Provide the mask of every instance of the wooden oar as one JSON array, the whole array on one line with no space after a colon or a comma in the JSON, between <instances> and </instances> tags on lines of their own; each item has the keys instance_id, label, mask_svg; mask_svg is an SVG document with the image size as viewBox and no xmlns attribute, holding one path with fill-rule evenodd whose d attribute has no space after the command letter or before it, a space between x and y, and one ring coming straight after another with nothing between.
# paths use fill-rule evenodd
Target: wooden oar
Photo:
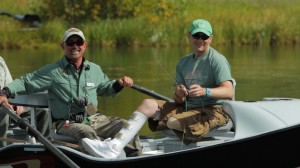
<instances>
[{"instance_id":1,"label":"wooden oar","mask_svg":"<svg viewBox=\"0 0 300 168\"><path fill-rule=\"evenodd\" d=\"M152 90L150 90L141 86L134 84L133 85L131 88L136 90L140 92L150 96L157 99L162 100L164 100L170 102L174 102L174 100L165 96L155 92Z\"/></svg>"},{"instance_id":2,"label":"wooden oar","mask_svg":"<svg viewBox=\"0 0 300 168\"><path fill-rule=\"evenodd\" d=\"M79 168L79 166L77 165L69 158L55 146L38 131L28 122L28 120L22 118L17 115L6 106L7 105L2 104L0 108L0 112L4 112L7 114L14 120L19 124L20 128L21 128L25 129L28 133L36 138L49 150L62 161L67 165L70 167L75 168Z\"/></svg>"}]
</instances>

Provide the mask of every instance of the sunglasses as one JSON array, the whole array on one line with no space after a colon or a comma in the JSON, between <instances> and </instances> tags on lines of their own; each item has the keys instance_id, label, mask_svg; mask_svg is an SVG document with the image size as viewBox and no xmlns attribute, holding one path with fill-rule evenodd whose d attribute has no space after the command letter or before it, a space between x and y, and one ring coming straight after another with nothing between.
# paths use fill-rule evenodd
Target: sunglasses
<instances>
[{"instance_id":1,"label":"sunglasses","mask_svg":"<svg viewBox=\"0 0 300 168\"><path fill-rule=\"evenodd\" d=\"M81 46L85 43L84 42L83 40L80 40L76 41L67 41L64 43L68 46L74 46L75 43L77 46Z\"/></svg>"},{"instance_id":2,"label":"sunglasses","mask_svg":"<svg viewBox=\"0 0 300 168\"><path fill-rule=\"evenodd\" d=\"M195 33L197 34L193 34L192 36L194 39L198 39L207 40L210 36L205 35L207 34L199 33Z\"/></svg>"}]
</instances>

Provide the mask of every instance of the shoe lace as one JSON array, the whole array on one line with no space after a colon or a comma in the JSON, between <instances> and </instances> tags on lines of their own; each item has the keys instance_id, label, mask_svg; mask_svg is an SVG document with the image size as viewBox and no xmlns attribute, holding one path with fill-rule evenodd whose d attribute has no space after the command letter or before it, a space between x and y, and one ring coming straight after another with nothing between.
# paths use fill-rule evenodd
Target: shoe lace
<instances>
[{"instance_id":1,"label":"shoe lace","mask_svg":"<svg viewBox=\"0 0 300 168\"><path fill-rule=\"evenodd\" d=\"M108 138L103 141L105 142L109 142L113 139L110 138Z\"/></svg>"},{"instance_id":2,"label":"shoe lace","mask_svg":"<svg viewBox=\"0 0 300 168\"><path fill-rule=\"evenodd\" d=\"M104 140L105 143L106 141L108 146L111 150L111 151L119 155L121 153L119 152L118 152L117 148L116 150L117 145L113 143L111 143L112 138L111 140L111 138L108 138Z\"/></svg>"}]
</instances>

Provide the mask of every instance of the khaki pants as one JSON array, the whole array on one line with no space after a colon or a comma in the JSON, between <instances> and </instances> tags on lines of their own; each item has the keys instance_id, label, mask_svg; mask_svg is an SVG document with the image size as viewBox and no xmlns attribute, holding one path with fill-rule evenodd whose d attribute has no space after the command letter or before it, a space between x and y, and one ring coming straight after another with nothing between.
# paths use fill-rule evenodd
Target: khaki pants
<instances>
[{"instance_id":1,"label":"khaki pants","mask_svg":"<svg viewBox=\"0 0 300 168\"><path fill-rule=\"evenodd\" d=\"M118 117L108 116L103 115L99 113L97 113L91 116L90 117L90 122L86 125L87 124L77 123L73 123L71 124L67 127L64 126L65 121L59 121L54 124L56 128L58 133L74 137L76 139L80 142L81 139L84 138L95 139L99 137L106 139L107 138L114 138L115 135L120 131L123 126L123 125L127 123L127 121ZM126 146L124 149L127 157L129 157L138 156L142 154L142 148L141 150L139 135L137 134Z\"/></svg>"},{"instance_id":2,"label":"khaki pants","mask_svg":"<svg viewBox=\"0 0 300 168\"><path fill-rule=\"evenodd\" d=\"M173 130L177 135L185 144L189 144L189 143L201 141L204 135L205 135L211 130L217 127L225 125L229 121L229 117L222 111L221 105L216 105L208 107L199 108L187 111L183 107L178 105L174 103L170 103L165 101L157 100L159 107L161 108L160 113L160 117L159 121L155 121L151 119L148 120L149 128L153 131L159 131L169 129L167 126L167 122L170 117L176 118L180 123L180 125L184 131L184 132Z\"/></svg>"}]
</instances>

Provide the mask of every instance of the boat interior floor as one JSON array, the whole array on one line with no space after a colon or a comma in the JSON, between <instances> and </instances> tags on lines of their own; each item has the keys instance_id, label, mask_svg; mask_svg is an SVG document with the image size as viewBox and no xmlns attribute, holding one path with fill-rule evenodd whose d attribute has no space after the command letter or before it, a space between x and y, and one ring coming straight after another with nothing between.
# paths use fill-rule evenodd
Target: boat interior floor
<instances>
[{"instance_id":1,"label":"boat interior floor","mask_svg":"<svg viewBox=\"0 0 300 168\"><path fill-rule=\"evenodd\" d=\"M203 147L220 143L222 143L231 139L234 137L234 132L230 131L225 134L220 136L216 136L203 138L203 140L199 142L186 145L179 139L177 137L170 135L169 137L159 138L151 138L141 137L142 155L146 156L153 155L157 155L172 152L189 149L200 147ZM34 139L30 136L28 134L25 130L23 130L18 127L10 127L7 135L7 139L12 140L16 140L13 142L7 142L8 146L10 144L41 144L37 141L31 139ZM68 146L78 151L86 153L82 149L78 144L70 145L65 145L71 143L63 142L60 143L56 142L54 143L58 146Z\"/></svg>"}]
</instances>

